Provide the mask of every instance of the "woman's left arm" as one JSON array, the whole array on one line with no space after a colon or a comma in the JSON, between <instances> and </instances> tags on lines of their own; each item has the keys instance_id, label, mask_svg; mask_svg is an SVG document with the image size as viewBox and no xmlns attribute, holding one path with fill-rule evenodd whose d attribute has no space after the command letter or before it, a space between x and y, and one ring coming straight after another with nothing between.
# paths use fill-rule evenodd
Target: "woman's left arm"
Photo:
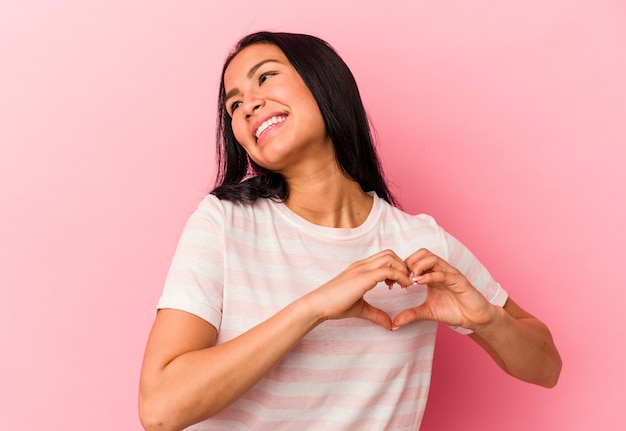
<instances>
[{"instance_id":1,"label":"woman's left arm","mask_svg":"<svg viewBox=\"0 0 626 431\"><path fill-rule=\"evenodd\" d=\"M427 293L425 302L419 306L402 311L393 319L393 326L397 328L418 320L432 320L453 326L459 326L474 332L469 336L484 349L504 371L515 377L525 381L546 387L553 387L558 380L561 369L561 359L547 326L525 311L509 298L503 308L492 304L467 280L463 274L445 260L425 249L421 249L405 260L413 281L427 286Z\"/></svg>"},{"instance_id":2,"label":"woman's left arm","mask_svg":"<svg viewBox=\"0 0 626 431\"><path fill-rule=\"evenodd\" d=\"M505 372L522 380L549 388L556 385L561 371L562 362L549 330L546 325L518 306L510 297L503 307L492 306L495 310L493 321L480 327L474 328L474 333L468 335L483 348Z\"/></svg>"}]
</instances>

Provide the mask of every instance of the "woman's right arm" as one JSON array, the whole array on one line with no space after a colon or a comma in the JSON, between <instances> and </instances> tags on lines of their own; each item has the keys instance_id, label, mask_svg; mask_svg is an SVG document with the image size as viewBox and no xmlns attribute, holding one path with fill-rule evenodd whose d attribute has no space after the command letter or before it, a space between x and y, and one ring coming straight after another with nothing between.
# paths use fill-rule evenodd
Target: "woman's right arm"
<instances>
[{"instance_id":1,"label":"woman's right arm","mask_svg":"<svg viewBox=\"0 0 626 431\"><path fill-rule=\"evenodd\" d=\"M383 251L351 265L335 278L284 308L267 320L228 342L216 345L216 329L201 318L180 310L165 309L158 311L147 345L140 380L139 407L141 422L146 430L179 430L210 417L222 410L240 397L270 371L307 333L324 320L354 317L367 319L390 330L391 321L388 315L363 300L363 295L378 283L384 281L393 281L405 286L412 284L405 263L391 251Z\"/></svg>"},{"instance_id":2,"label":"woman's right arm","mask_svg":"<svg viewBox=\"0 0 626 431\"><path fill-rule=\"evenodd\" d=\"M293 348L296 343L317 324L314 318L307 318L300 302L296 301L266 321L238 337L224 344L215 345L216 329L201 318L179 310L165 309L158 311L148 342L141 374L139 405L140 418L146 430L179 430L212 416L230 404L256 383Z\"/></svg>"}]
</instances>

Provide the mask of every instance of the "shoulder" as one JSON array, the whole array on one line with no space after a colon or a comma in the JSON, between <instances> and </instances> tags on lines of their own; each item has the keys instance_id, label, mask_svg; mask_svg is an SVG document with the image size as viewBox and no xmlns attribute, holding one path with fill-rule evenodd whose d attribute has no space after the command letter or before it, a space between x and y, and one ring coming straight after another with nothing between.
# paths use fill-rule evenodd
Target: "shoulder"
<instances>
[{"instance_id":1,"label":"shoulder","mask_svg":"<svg viewBox=\"0 0 626 431\"><path fill-rule=\"evenodd\" d=\"M253 204L242 203L219 198L213 194L209 194L203 198L198 205L194 213L199 216L210 217L224 217L236 213L245 212L247 208L253 208Z\"/></svg>"},{"instance_id":2,"label":"shoulder","mask_svg":"<svg viewBox=\"0 0 626 431\"><path fill-rule=\"evenodd\" d=\"M439 230L440 228L433 216L422 213L409 213L395 206L380 198L375 198L379 200L379 205L381 206L382 218L382 222L385 224L399 224L404 226L408 226L433 229L434 230Z\"/></svg>"},{"instance_id":3,"label":"shoulder","mask_svg":"<svg viewBox=\"0 0 626 431\"><path fill-rule=\"evenodd\" d=\"M210 193L202 199L190 218L200 220L224 227L231 227L243 224L262 222L272 217L273 207L266 198L259 198L253 203L237 202L221 199Z\"/></svg>"}]
</instances>

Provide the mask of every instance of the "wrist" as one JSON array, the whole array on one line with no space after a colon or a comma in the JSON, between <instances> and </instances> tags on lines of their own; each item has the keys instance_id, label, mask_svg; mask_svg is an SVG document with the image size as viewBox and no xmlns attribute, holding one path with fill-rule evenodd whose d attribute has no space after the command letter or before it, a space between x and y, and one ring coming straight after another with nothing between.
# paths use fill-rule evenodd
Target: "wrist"
<instances>
[{"instance_id":1,"label":"wrist","mask_svg":"<svg viewBox=\"0 0 626 431\"><path fill-rule=\"evenodd\" d=\"M329 319L324 315L322 307L317 306L318 302L315 297L314 291L296 300L292 305L295 309L297 314L302 318L311 329Z\"/></svg>"},{"instance_id":2,"label":"wrist","mask_svg":"<svg viewBox=\"0 0 626 431\"><path fill-rule=\"evenodd\" d=\"M487 317L480 322L472 325L469 329L476 333L476 334L486 336L491 333L498 330L496 329L503 324L508 314L503 308L493 304L489 304L489 312L487 313Z\"/></svg>"}]
</instances>

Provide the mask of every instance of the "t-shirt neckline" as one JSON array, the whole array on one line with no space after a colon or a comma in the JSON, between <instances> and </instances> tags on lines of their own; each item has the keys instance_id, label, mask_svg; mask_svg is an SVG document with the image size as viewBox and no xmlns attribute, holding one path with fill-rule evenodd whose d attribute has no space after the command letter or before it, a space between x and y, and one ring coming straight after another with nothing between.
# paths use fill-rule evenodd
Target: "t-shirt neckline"
<instances>
[{"instance_id":1,"label":"t-shirt neckline","mask_svg":"<svg viewBox=\"0 0 626 431\"><path fill-rule=\"evenodd\" d=\"M304 232L318 237L321 236L338 239L351 239L365 234L373 229L379 223L382 212L383 204L383 200L377 196L374 192L370 192L369 195L373 197L373 204L368 215L362 224L353 228L337 228L324 226L315 224L294 212L282 202L277 202L272 200L268 200L271 207L275 208L289 223L295 225Z\"/></svg>"}]
</instances>

